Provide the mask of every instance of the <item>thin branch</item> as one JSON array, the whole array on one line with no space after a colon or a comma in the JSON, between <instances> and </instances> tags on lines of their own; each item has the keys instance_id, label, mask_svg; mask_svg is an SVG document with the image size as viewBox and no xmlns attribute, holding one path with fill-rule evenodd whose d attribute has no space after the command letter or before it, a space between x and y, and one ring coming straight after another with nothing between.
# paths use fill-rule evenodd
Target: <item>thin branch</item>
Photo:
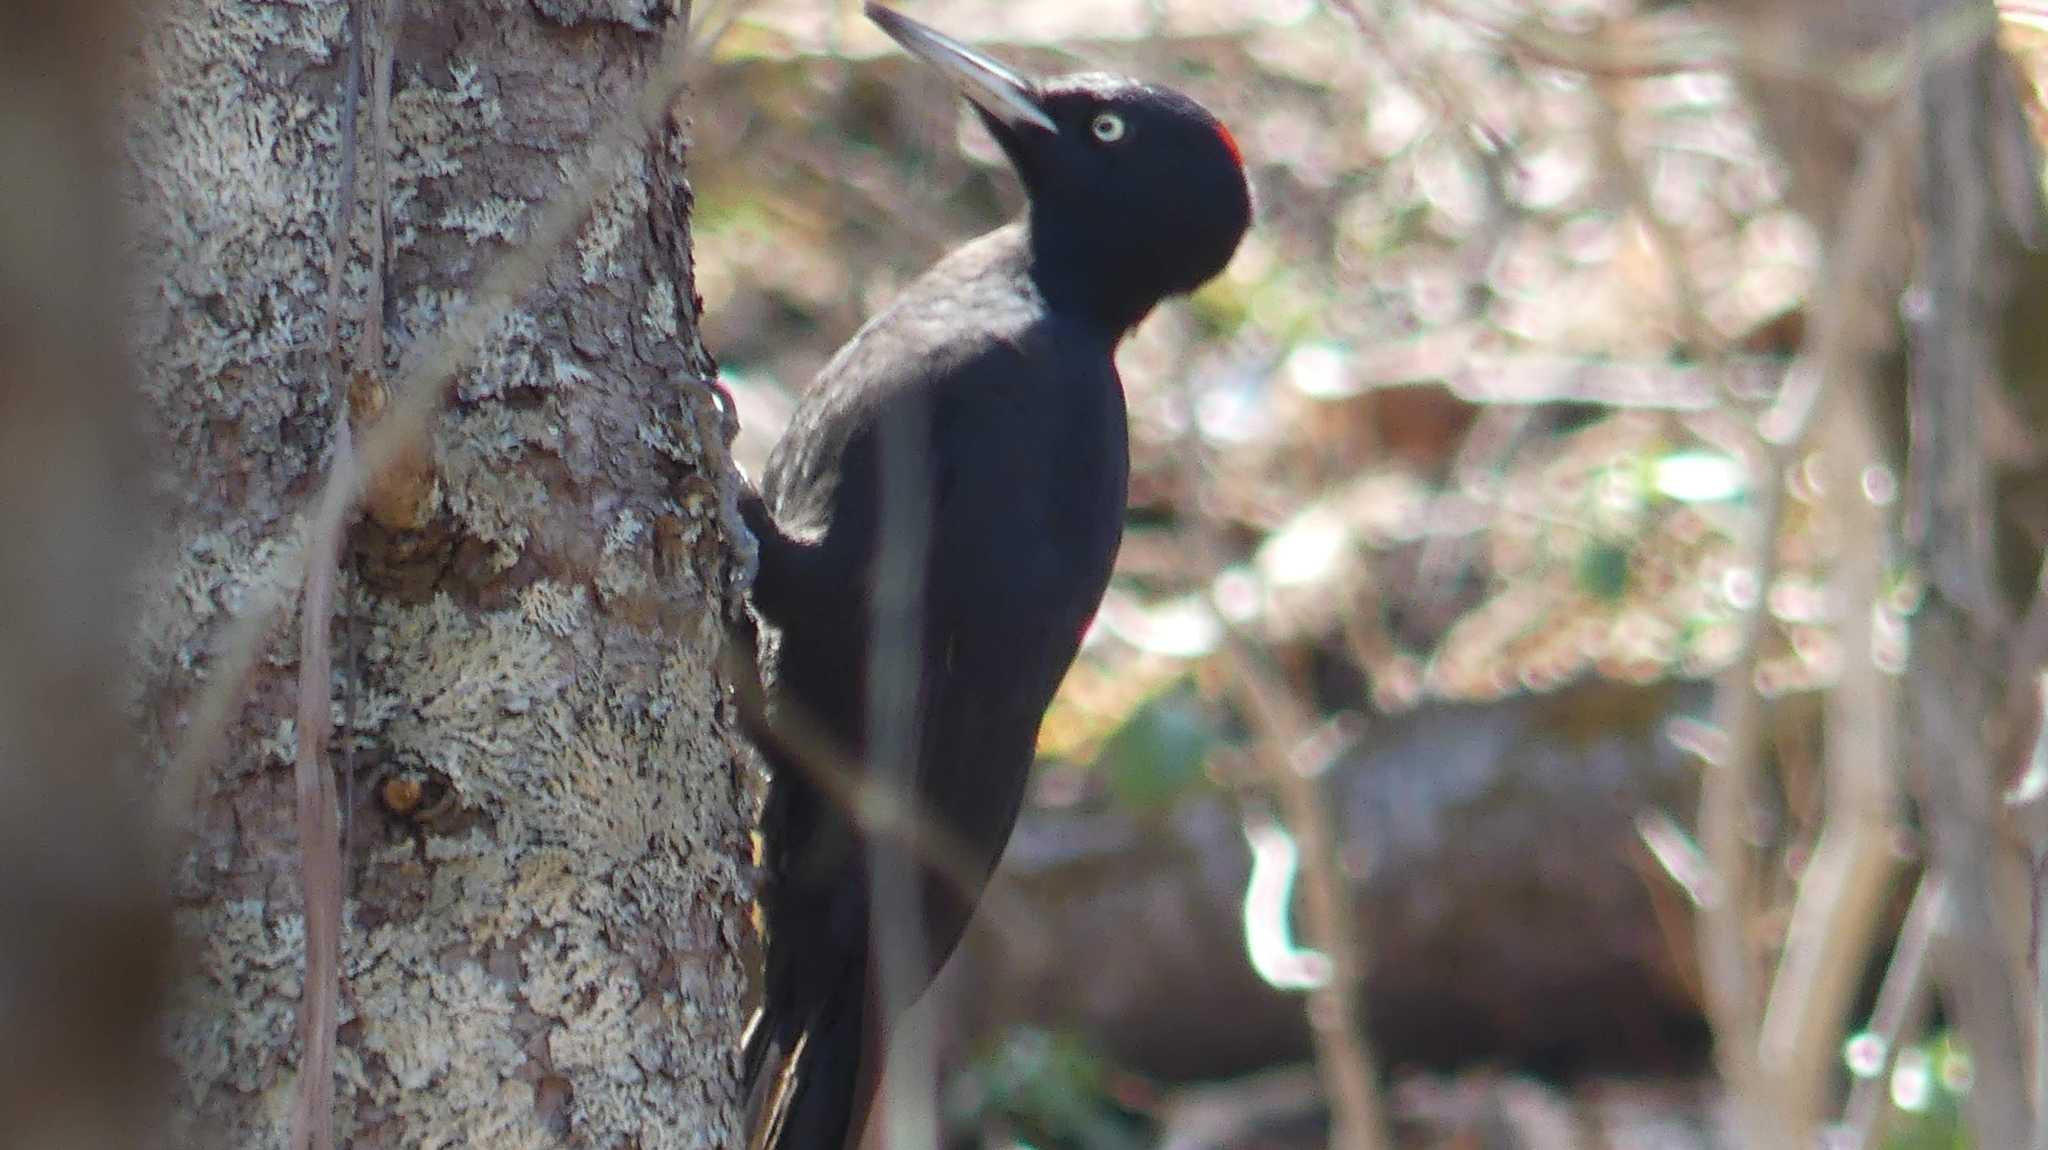
<instances>
[{"instance_id":1,"label":"thin branch","mask_svg":"<svg viewBox=\"0 0 2048 1150\"><path fill-rule=\"evenodd\" d=\"M190 728L166 772L160 791L159 824L173 832L173 841L181 841L194 813L207 766L220 760L226 750L229 726L240 707L271 627L284 604L284 587L299 585L303 556L298 551L281 553L247 590L245 603L224 631L217 656L209 663L208 681L193 712Z\"/></svg>"},{"instance_id":2,"label":"thin branch","mask_svg":"<svg viewBox=\"0 0 2048 1150\"><path fill-rule=\"evenodd\" d=\"M1840 678L1826 699L1826 809L1813 853L1802 872L1762 1025L1760 1053L1765 1071L1777 1085L1794 1130L1809 1130L1823 1112L1840 1035L1879 933L1893 881L1902 867L1897 788L1896 693L1872 656L1873 633L1888 536L1884 514L1865 493L1864 476L1880 465L1866 381L1844 377L1828 389L1820 437L1828 469L1827 494L1841 532L1840 560L1832 582L1839 601Z\"/></svg>"},{"instance_id":3,"label":"thin branch","mask_svg":"<svg viewBox=\"0 0 2048 1150\"><path fill-rule=\"evenodd\" d=\"M1716 876L1711 897L1705 902L1698 942L1707 1015L1714 1031L1717 1060L1741 1112L1746 1142L1755 1147L1778 1145L1779 1126L1762 1107L1769 1096L1754 1047L1760 1024L1760 959L1749 933L1757 911L1754 849L1749 832L1763 763L1765 738L1763 702L1755 680L1767 615L1764 605L1777 565L1777 539L1783 512L1783 463L1788 450L1766 448L1756 462L1756 506L1743 549L1743 565L1753 584L1750 599L1741 605L1738 654L1716 682L1714 719L1723 753L1719 759L1705 760L1699 819L1700 838Z\"/></svg>"},{"instance_id":4,"label":"thin branch","mask_svg":"<svg viewBox=\"0 0 2048 1150\"><path fill-rule=\"evenodd\" d=\"M740 635L732 635L721 651L721 674L751 730L767 732L784 758L804 774L806 781L856 820L864 836L891 840L968 902L979 896L980 923L993 929L1005 955L1038 961L1041 951L1027 906L998 873L983 886L969 848L911 793L869 777L857 760L842 748L822 723L789 700L780 700L770 718L758 663Z\"/></svg>"},{"instance_id":5,"label":"thin branch","mask_svg":"<svg viewBox=\"0 0 2048 1150\"><path fill-rule=\"evenodd\" d=\"M2033 1071L2032 1080L2035 1111L2032 1147L2036 1150L2048 1150L2048 1006L2041 1005L2048 1000L2048 961L2044 961L2044 951L2048 951L2048 861L2037 848L2030 866L2029 907L2032 917L2029 950L2035 1010L2033 1020Z\"/></svg>"},{"instance_id":6,"label":"thin branch","mask_svg":"<svg viewBox=\"0 0 2048 1150\"><path fill-rule=\"evenodd\" d=\"M1925 1020L1932 997L1932 954L1943 925L1944 897L1939 877L1923 874L1914 894L1881 984L1867 1035L1877 1044L1882 1057L1876 1066L1858 1068L1840 1132L1847 1138L1839 1150L1861 1150L1879 1143L1882 1124L1888 1111L1890 1071L1899 1049L1916 1035Z\"/></svg>"},{"instance_id":7,"label":"thin branch","mask_svg":"<svg viewBox=\"0 0 2048 1150\"><path fill-rule=\"evenodd\" d=\"M1748 932L1757 912L1753 847L1747 835L1764 754L1763 705L1755 680L1759 646L1767 620L1764 607L1777 564L1777 539L1784 503L1782 475L1803 444L1818 403L1781 404L1759 420L1757 508L1745 549L1745 568L1754 573L1754 594L1743 613L1740 652L1716 688L1716 722L1723 736L1721 759L1708 763L1701 797L1700 834L1716 875L1716 895L1705 908L1699 942L1707 1006L1724 1075L1743 1106L1746 1137L1755 1146L1800 1144L1816 1116L1798 1102L1801 1093L1766 1075L1783 1071L1783 1065L1766 1066L1757 1047L1763 1032L1761 961ZM1868 345L1866 318L1850 306L1895 236L1889 222L1896 205L1897 160L1894 131L1882 131L1866 142L1825 284L1816 294L1818 314L1805 350L1788 373L1784 391L1791 394L1849 374ZM1814 973L1833 969L1856 948L1848 947L1823 959L1792 955L1788 965ZM1806 1072L1813 1073L1811 1031L1803 1020L1777 1031L1802 1036L1794 1046ZM1849 619L1846 628L1862 627L1868 643L1868 617Z\"/></svg>"},{"instance_id":8,"label":"thin branch","mask_svg":"<svg viewBox=\"0 0 2048 1150\"><path fill-rule=\"evenodd\" d=\"M1257 750L1301 857L1308 943L1330 961L1327 981L1310 993L1308 1014L1319 1066L1331 1099L1335 1129L1332 1144L1345 1150L1372 1150L1391 1146L1375 1061L1362 1029L1363 945L1356 932L1353 912L1334 839L1315 779L1328 764L1302 759L1315 745L1313 718L1282 680L1239 633L1228 632L1223 655L1256 737Z\"/></svg>"},{"instance_id":9,"label":"thin branch","mask_svg":"<svg viewBox=\"0 0 2048 1150\"><path fill-rule=\"evenodd\" d=\"M1682 893L1695 911L1704 905L1713 897L1713 873L1704 855L1676 819L1662 810L1651 809L1639 812L1633 821L1638 840L1649 860L1668 882Z\"/></svg>"},{"instance_id":10,"label":"thin branch","mask_svg":"<svg viewBox=\"0 0 2048 1150\"><path fill-rule=\"evenodd\" d=\"M1840 560L1833 581L1839 604L1840 679L1826 700L1826 808L1816 847L1801 877L1758 1040L1763 1070L1780 1094L1783 1117L1795 1132L1809 1131L1820 1119L1838 1041L1856 986L1877 939L1886 895L1899 868L1894 692L1873 658L1873 634L1889 535L1886 513L1872 500L1865 483L1883 464L1867 371L1888 333L1884 303L1897 287L1873 281L1899 239L1886 221L1896 218L1904 201L1900 149L1907 121L1902 106L1867 143L1850 194L1829 280L1815 300L1814 323L1792 379L1814 381L1786 391L1808 393L1794 408L1777 407L1760 422L1765 434L1781 437L1825 412L1819 435L1828 500L1841 533Z\"/></svg>"},{"instance_id":11,"label":"thin branch","mask_svg":"<svg viewBox=\"0 0 2048 1150\"><path fill-rule=\"evenodd\" d=\"M1540 17L1529 17L1503 24L1462 8L1449 0L1419 0L1438 12L1503 42L1511 53L1549 67L1615 80L1646 79L1683 73L1725 70L1738 76L1789 82L1814 89L1817 94L1877 105L1889 104L1908 88L1916 60L1958 59L1995 28L1998 17L1989 4L1958 9L1870 50L1844 53L1815 52L1812 45L1788 43L1781 37L1739 39L1695 23L1689 14L1657 14L1628 21L1617 28L1619 35L1596 40L1546 27Z\"/></svg>"},{"instance_id":12,"label":"thin branch","mask_svg":"<svg viewBox=\"0 0 2048 1150\"><path fill-rule=\"evenodd\" d=\"M318 518L333 529L309 540L309 563L302 595L295 768L305 951L299 1015L302 1052L292 1112L290 1146L295 1150L333 1150L334 1065L339 996L339 943L342 914L342 871L336 789L326 753L331 727L332 662L330 640L340 548L346 523L346 512L338 507L331 519L324 513ZM352 477L354 464L340 335L345 270L352 241L358 145L358 110L370 0L351 0L349 49L342 79L340 162L330 236L325 321L325 390L333 424L330 469L337 480ZM328 488L329 501L350 501L350 483L338 482Z\"/></svg>"},{"instance_id":13,"label":"thin branch","mask_svg":"<svg viewBox=\"0 0 2048 1150\"><path fill-rule=\"evenodd\" d=\"M1691 1001L1701 1005L1705 999L1693 940L1698 911L1711 880L1702 854L1672 816L1660 810L1640 811L1633 822L1638 835L1634 848L1627 853L1649 898L1651 913L1672 964L1674 973Z\"/></svg>"},{"instance_id":14,"label":"thin branch","mask_svg":"<svg viewBox=\"0 0 2048 1150\"><path fill-rule=\"evenodd\" d=\"M1933 859L1948 893L1951 928L1940 966L1945 1000L1972 1056L1976 1077L1964 1105L1980 1146L2026 1145L2030 1129L2020 1029L2027 989L2013 978L2022 940L2009 936L1993 890L1998 880L1992 770L1986 744L2001 665L1998 647L2011 618L1994 579L1992 481L1983 446L1983 387L1999 370L1994 338L2005 296L1998 271L2033 221L2007 219L2001 189L1986 186L1998 173L1998 133L2018 126L1997 121L1996 107L2012 98L2006 61L1994 40L1980 36L1968 53L1929 62L1914 93L1921 128L1918 188L1924 241L1921 269L1926 301L1911 323L1913 453L1910 492L1912 557L1927 586L1912 627L1908 693L1917 774L1925 796ZM1930 23L1989 6L1969 0L1924 0L1920 18Z\"/></svg>"},{"instance_id":15,"label":"thin branch","mask_svg":"<svg viewBox=\"0 0 2048 1150\"><path fill-rule=\"evenodd\" d=\"M404 0L367 0L376 5L376 19L364 18L358 36L367 34L370 141L370 203L371 215L368 283L359 326L355 363L367 379L381 379L384 370L386 278L390 256L388 157L393 147L389 118L394 68L396 23ZM341 726L348 734L339 747L341 780L342 858L351 857L357 759L355 690L361 676L361 633L355 615L345 609L337 623L344 686L341 699ZM344 419L353 420L357 415L353 388L342 387L347 402ZM348 873L344 874L343 898L349 895ZM374 495L366 492L362 498L374 503Z\"/></svg>"},{"instance_id":16,"label":"thin branch","mask_svg":"<svg viewBox=\"0 0 2048 1150\"><path fill-rule=\"evenodd\" d=\"M1622 200L1660 258L1679 329L1680 351L1688 356L1720 358L1724 343L1713 331L1707 319L1704 293L1691 271L1687 248L1677 228L1657 210L1640 166L1630 155L1624 138L1620 108L1624 97L1619 80L1601 77L1594 83L1599 96L1594 102L1593 135L1606 172L1618 182ZM1611 25L1599 39L1603 42L1611 37Z\"/></svg>"},{"instance_id":17,"label":"thin branch","mask_svg":"<svg viewBox=\"0 0 2048 1150\"><path fill-rule=\"evenodd\" d=\"M342 84L340 163L330 227L326 293L327 308L323 323L323 347L326 351L328 399L333 410L340 412L342 368L340 340L341 306L344 293L344 275L351 243L354 213L358 142L357 124L365 29L364 5L371 0L351 0L351 33Z\"/></svg>"},{"instance_id":18,"label":"thin branch","mask_svg":"<svg viewBox=\"0 0 2048 1150\"><path fill-rule=\"evenodd\" d=\"M2011 780L2000 800L2029 851L2028 901L2032 924L2028 948L2029 975L2036 1011L2033 1028L2033 1096L2035 1108L2034 1150L2048 1150L2048 959L2048 837L2048 670L2043 664L2048 661L2048 565L2044 565L2028 608L2009 645L2006 675L2007 691L1999 709L1995 765Z\"/></svg>"},{"instance_id":19,"label":"thin branch","mask_svg":"<svg viewBox=\"0 0 2048 1150\"><path fill-rule=\"evenodd\" d=\"M930 411L914 402L907 409L884 413L879 431L879 550L874 571L867 684L868 775L908 803L918 795L920 751L925 744L918 721L945 721L922 696L921 675L927 644L946 639L931 633L925 607L933 509L927 436ZM890 1034L882 1056L890 1070L881 1080L884 1145L914 1148L937 1146L936 1056L929 1024L905 1016L925 986L928 965L917 877L911 854L886 837L870 836L867 854L873 949L870 970L882 1013L871 1024L875 1031ZM941 769L962 769L963 764L936 764Z\"/></svg>"},{"instance_id":20,"label":"thin branch","mask_svg":"<svg viewBox=\"0 0 2048 1150\"><path fill-rule=\"evenodd\" d=\"M386 288L385 279L390 257L388 160L395 145L389 120L395 67L396 27L406 0L378 0L379 16L369 42L371 215L370 272L356 359L361 369L381 374L384 368L385 343L384 312Z\"/></svg>"},{"instance_id":21,"label":"thin branch","mask_svg":"<svg viewBox=\"0 0 2048 1150\"><path fill-rule=\"evenodd\" d=\"M300 1019L303 1050L292 1114L291 1146L298 1150L333 1150L334 1063L339 993L339 941L342 913L342 879L336 786L324 752L331 732L330 692L332 676L329 637L344 516L338 507L323 507L319 520L326 532L314 538L302 605L298 691L296 779L306 951ZM329 502L336 505L349 501L353 456L348 419L337 411L334 473L340 482L330 489Z\"/></svg>"},{"instance_id":22,"label":"thin branch","mask_svg":"<svg viewBox=\"0 0 2048 1150\"><path fill-rule=\"evenodd\" d=\"M1498 209L1508 201L1498 164L1512 153L1506 137L1491 126L1479 101L1473 99L1461 83L1456 82L1434 55L1416 53L1410 46L1388 44L1380 32L1387 19L1376 19L1356 0L1329 0L1330 4L1353 29L1363 44L1374 51L1397 78L1417 95L1433 103L1438 123L1461 127L1482 143L1481 167L1487 179L1491 200Z\"/></svg>"},{"instance_id":23,"label":"thin branch","mask_svg":"<svg viewBox=\"0 0 2048 1150\"><path fill-rule=\"evenodd\" d=\"M1313 752L1316 721L1234 622L1225 619L1222 657L1254 736L1255 751L1279 803L1284 821L1299 847L1308 944L1329 959L1327 982L1309 993L1307 1014L1318 1065L1333 1109L1333 1145L1343 1150L1379 1150L1392 1146L1376 1064L1364 1032L1362 994L1365 947L1355 928L1353 905L1315 778L1327 763L1301 761ZM1227 564L1219 531L1205 511L1214 502L1207 497L1202 446L1189 395L1188 448L1183 454L1183 476L1188 489L1188 506L1195 509L1194 536L1212 577Z\"/></svg>"}]
</instances>

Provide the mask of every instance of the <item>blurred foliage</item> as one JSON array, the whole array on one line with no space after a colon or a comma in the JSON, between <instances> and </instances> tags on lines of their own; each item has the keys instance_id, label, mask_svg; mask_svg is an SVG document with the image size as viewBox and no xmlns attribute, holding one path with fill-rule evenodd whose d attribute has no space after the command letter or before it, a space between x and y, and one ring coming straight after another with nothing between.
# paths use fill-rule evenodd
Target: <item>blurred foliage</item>
<instances>
[{"instance_id":1,"label":"blurred foliage","mask_svg":"<svg viewBox=\"0 0 2048 1150\"><path fill-rule=\"evenodd\" d=\"M1001 1132L1013 1144L1044 1150L1137 1150L1150 1144L1150 1122L1141 1110L1151 1091L1145 1084L1116 1070L1077 1037L1020 1027L994 1048L961 1070L948 1093L948 1118L959 1125Z\"/></svg>"},{"instance_id":2,"label":"blurred foliage","mask_svg":"<svg viewBox=\"0 0 2048 1150\"><path fill-rule=\"evenodd\" d=\"M1040 735L1039 752L1042 758L1082 765L1096 761L1106 744L1134 717L1162 694L1179 686L1186 678L1186 669L1173 660L1163 659L1135 660L1114 675L1097 663L1084 663L1076 668L1068 683L1069 702L1048 716Z\"/></svg>"},{"instance_id":3,"label":"blurred foliage","mask_svg":"<svg viewBox=\"0 0 2048 1150\"><path fill-rule=\"evenodd\" d=\"M1781 477L1751 473L1752 423L1800 342L1819 243L1784 204L1786 168L1767 153L1733 80L1704 60L1718 42L1687 6L1621 0L1539 0L1509 5L1367 2L1362 27L1306 0L1254 5L1220 0L928 0L913 12L1032 70L1108 67L1187 87L1233 126L1258 193L1259 224L1223 277L1148 321L1122 349L1133 440L1132 512L1115 584L1042 732L1038 803L1157 815L1209 782L1229 741L1214 658L1227 624L1265 645L1326 716L1600 686L1656 687L1714 676L1735 656L1740 611L1760 601L1767 615L1756 684L1770 697L1824 690L1840 661L1827 574L1841 547L1817 462L1802 458ZM698 94L695 235L707 341L723 358L743 411L742 463L756 470L794 394L866 317L943 250L1004 220L1020 197L993 147L939 79L908 65L843 2L760 0L747 7ZM1029 1030L977 1061L955 1090L956 1112L1033 1147L1143 1145L1127 1085L1077 1040ZM1756 484L1783 481L1787 496L1772 583L1742 565L1741 534ZM1938 1082L1894 1123L1893 1148L1959 1147L1953 1094ZM1897 669L1918 587L1895 572L1881 601L1876 657ZM1700 66L1597 73L1576 65L1647 41L1683 48ZM2048 35L2017 23L2005 33L2040 76ZM1940 1039L1920 1047L1929 1066L1952 1064ZM1882 500L1897 478L1868 476Z\"/></svg>"},{"instance_id":4,"label":"blurred foliage","mask_svg":"<svg viewBox=\"0 0 2048 1150\"><path fill-rule=\"evenodd\" d=\"M1431 5L1368 5L1369 30L1306 2L1247 7L1209 0L1014 6L955 0L916 11L1031 69L1110 67L1186 86L1221 114L1243 144L1260 203L1259 224L1224 276L1141 327L1122 352L1133 432L1133 524L1110 605L1045 727L1048 759L1101 772L1095 784L1050 793L1156 803L1190 767L1159 756L1173 710L1149 713L1161 691L1207 662L1225 616L1280 650L1351 663L1370 697L1326 703L1400 709L1428 700L1488 699L1602 676L1634 683L1712 675L1734 650L1733 605L1748 592L1735 561L1744 412L1722 410L1727 397L1760 398L1785 339L1758 335L1796 304L1812 273L1814 243L1780 202L1781 180L1724 77L1705 71L1595 81L1524 49L1638 17L1624 0L1545 0L1506 24ZM709 343L760 393L789 393L920 265L1005 216L1019 196L994 149L939 80L907 65L845 5L766 0L743 14L695 131L720 163L699 166L696 235ZM1832 673L1826 611L1793 611L1773 634L1767 674L1774 692L1823 686ZM1785 572L1795 583L1827 562L1830 543L1807 498L1789 516ZM1219 532L1224 571L1189 528L1206 519ZM1174 737L1185 756L1202 743L1190 727ZM1189 504L1198 478L1214 505Z\"/></svg>"},{"instance_id":5,"label":"blurred foliage","mask_svg":"<svg viewBox=\"0 0 2048 1150\"><path fill-rule=\"evenodd\" d=\"M1927 1040L1901 1050L1891 1070L1890 1095L1895 1108L1884 1140L1885 1150L1973 1150L1974 1144L1964 1123L1961 1106L1970 1084L1969 1057L1955 1046L1951 1035L1945 1031Z\"/></svg>"},{"instance_id":6,"label":"blurred foliage","mask_svg":"<svg viewBox=\"0 0 2048 1150\"><path fill-rule=\"evenodd\" d=\"M1179 689L1155 697L1132 713L1101 750L1094 767L1101 773L1112 799L1120 808L1136 812L1158 812L1169 808L1182 794L1203 782L1203 768L1220 737L1212 708L1190 690Z\"/></svg>"}]
</instances>

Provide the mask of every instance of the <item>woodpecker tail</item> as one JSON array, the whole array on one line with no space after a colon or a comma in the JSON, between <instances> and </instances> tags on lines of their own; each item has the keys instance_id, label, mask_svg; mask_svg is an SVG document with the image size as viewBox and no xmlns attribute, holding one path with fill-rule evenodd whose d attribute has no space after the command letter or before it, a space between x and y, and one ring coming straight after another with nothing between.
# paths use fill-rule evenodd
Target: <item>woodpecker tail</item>
<instances>
[{"instance_id":1,"label":"woodpecker tail","mask_svg":"<svg viewBox=\"0 0 2048 1150\"><path fill-rule=\"evenodd\" d=\"M863 963L848 963L838 984L811 1002L804 1018L779 1018L775 1007L765 1004L750 1023L745 1042L744 1065L749 1081L747 1150L848 1150L858 1144L873 1094L874 1077L867 1021L867 989Z\"/></svg>"}]
</instances>

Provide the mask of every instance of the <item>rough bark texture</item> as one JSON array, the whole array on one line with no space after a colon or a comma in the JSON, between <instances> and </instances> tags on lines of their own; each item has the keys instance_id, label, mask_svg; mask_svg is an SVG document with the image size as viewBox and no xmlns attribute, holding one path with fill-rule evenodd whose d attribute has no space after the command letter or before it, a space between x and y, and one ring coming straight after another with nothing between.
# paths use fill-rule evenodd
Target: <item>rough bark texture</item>
<instances>
[{"instance_id":1,"label":"rough bark texture","mask_svg":"<svg viewBox=\"0 0 2048 1150\"><path fill-rule=\"evenodd\" d=\"M715 509L730 475L716 402L694 379L715 370L700 342L690 254L685 98L665 127L614 174L570 250L552 253L544 281L500 321L433 432L434 487L416 521L358 525L344 568L333 678L346 868L336 1135L352 1146L730 1145L738 1116L732 1046L741 1021L746 787L742 755L713 676L720 618L736 594ZM321 335L349 29L344 0L168 0L147 34L129 144L128 186L146 235L140 316L149 415L158 429L159 531L137 650L142 709L163 760L183 737L224 627L278 557L297 549L340 406L328 392ZM623 118L650 75L671 7L646 0L462 0L402 6L395 24L387 188L377 189L369 98L362 103L356 221L341 308L350 348L374 280L374 194L388 203L391 257L381 270L388 354L354 369L393 381L409 349L458 311L483 271L518 245L532 216L582 168L587 143ZM292 628L279 626L245 696L226 763L210 764L176 891L188 966L169 1039L183 1080L176 1137L192 1145L277 1146L284 1140L294 1082L303 940L293 788Z\"/></svg>"}]
</instances>

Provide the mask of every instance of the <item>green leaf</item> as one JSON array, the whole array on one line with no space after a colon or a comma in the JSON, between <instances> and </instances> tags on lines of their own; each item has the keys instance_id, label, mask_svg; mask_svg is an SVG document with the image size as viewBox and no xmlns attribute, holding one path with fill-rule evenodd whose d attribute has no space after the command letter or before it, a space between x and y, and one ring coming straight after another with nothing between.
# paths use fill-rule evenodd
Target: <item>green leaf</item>
<instances>
[{"instance_id":1,"label":"green leaf","mask_svg":"<svg viewBox=\"0 0 2048 1150\"><path fill-rule=\"evenodd\" d=\"M1579 586L1589 594L1610 602L1620 599L1628 586L1630 562L1630 555L1623 547L1603 541L1590 542L1579 554L1576 573Z\"/></svg>"},{"instance_id":2,"label":"green leaf","mask_svg":"<svg viewBox=\"0 0 2048 1150\"><path fill-rule=\"evenodd\" d=\"M1202 783L1204 763L1220 737L1207 708L1191 690L1185 688L1164 692L1137 708L1105 744L1095 763L1117 804L1135 812L1156 812L1168 808L1183 794Z\"/></svg>"}]
</instances>

